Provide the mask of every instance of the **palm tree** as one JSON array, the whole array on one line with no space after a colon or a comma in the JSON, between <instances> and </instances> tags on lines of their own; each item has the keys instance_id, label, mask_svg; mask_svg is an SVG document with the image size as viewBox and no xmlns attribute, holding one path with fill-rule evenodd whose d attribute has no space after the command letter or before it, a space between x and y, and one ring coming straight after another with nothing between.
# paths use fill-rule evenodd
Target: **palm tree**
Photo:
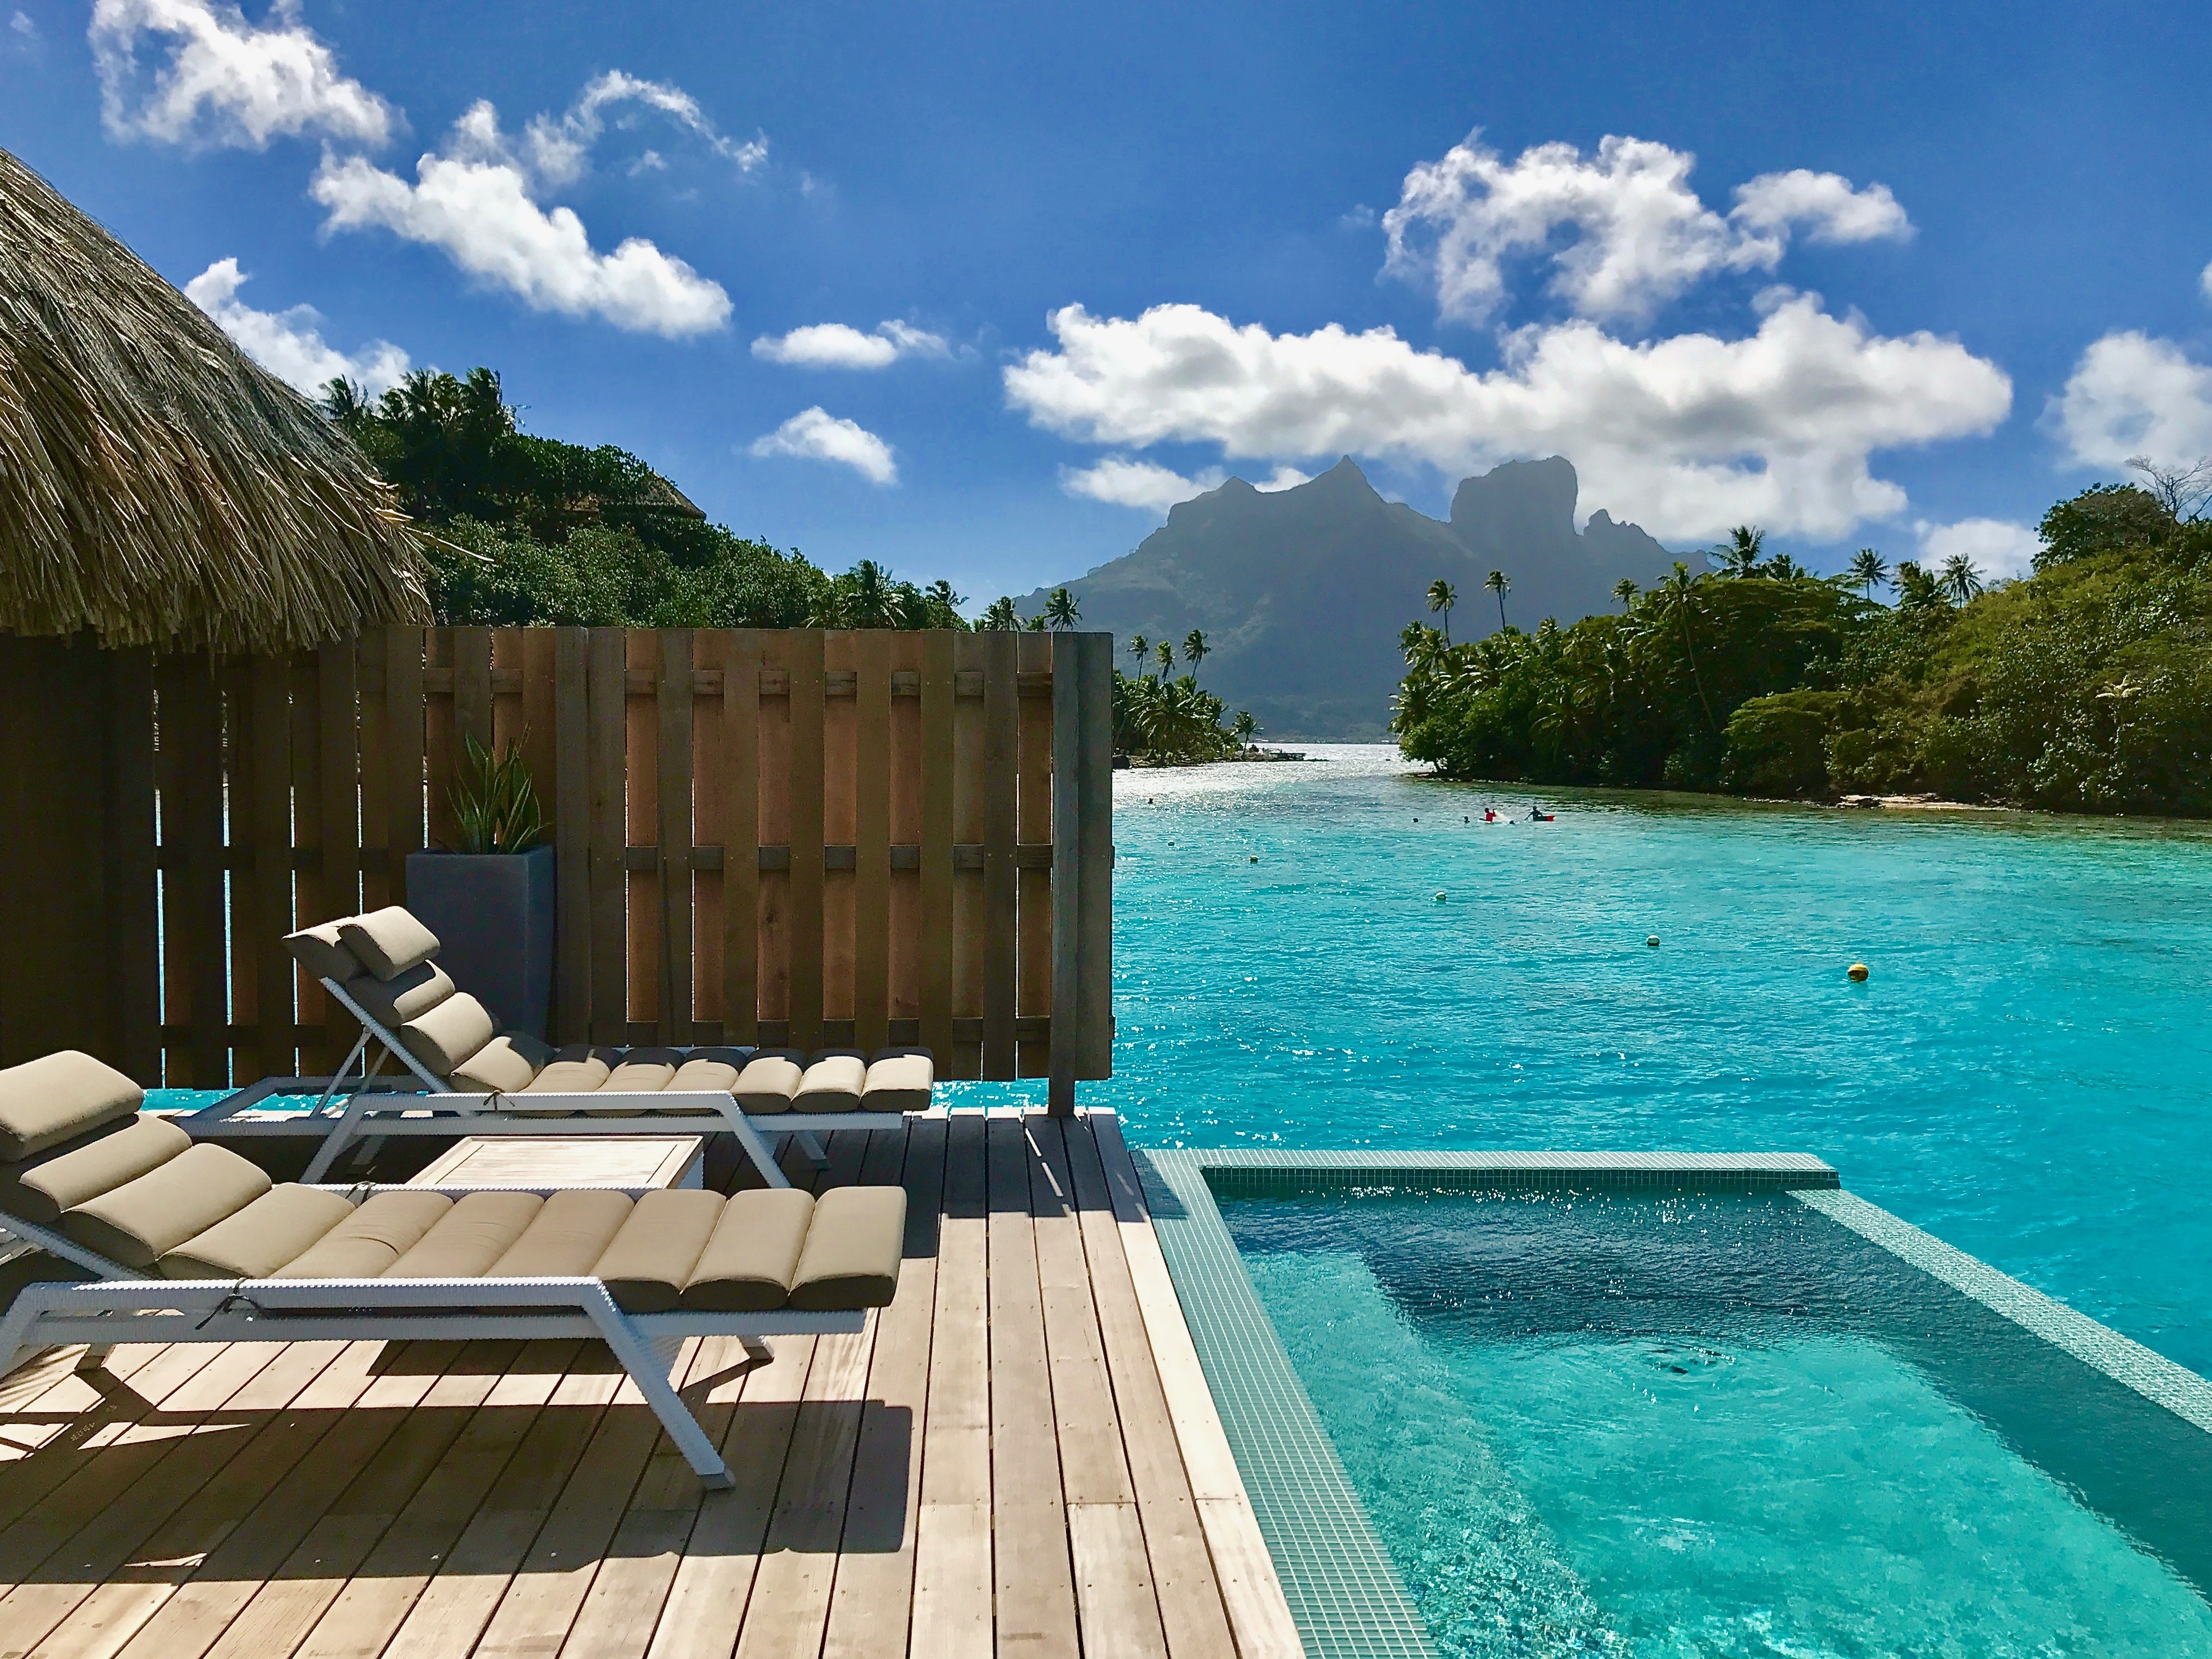
<instances>
[{"instance_id":1,"label":"palm tree","mask_svg":"<svg viewBox=\"0 0 2212 1659\"><path fill-rule=\"evenodd\" d=\"M1875 549L1861 549L1853 555L1847 568L1851 581L1862 586L1869 602L1875 587L1887 585L1891 575L1888 567Z\"/></svg>"},{"instance_id":2,"label":"palm tree","mask_svg":"<svg viewBox=\"0 0 2212 1659\"><path fill-rule=\"evenodd\" d=\"M1138 672L1141 677L1151 654L1151 643L1143 634L1136 634L1131 638L1127 649L1138 665Z\"/></svg>"},{"instance_id":3,"label":"palm tree","mask_svg":"<svg viewBox=\"0 0 2212 1659\"><path fill-rule=\"evenodd\" d=\"M1957 605L1963 606L1984 592L1985 584L1969 556L1964 553L1953 556L1946 561L1937 579L1937 586Z\"/></svg>"},{"instance_id":4,"label":"palm tree","mask_svg":"<svg viewBox=\"0 0 2212 1659\"><path fill-rule=\"evenodd\" d=\"M1185 660L1194 675L1210 648L1202 630L1194 628L1186 636L1182 643L1182 653Z\"/></svg>"},{"instance_id":5,"label":"palm tree","mask_svg":"<svg viewBox=\"0 0 2212 1659\"><path fill-rule=\"evenodd\" d=\"M1510 586L1510 580L1502 570L1492 569L1485 579L1484 586L1497 597L1500 618L1501 629L1507 626L1504 599Z\"/></svg>"},{"instance_id":6,"label":"palm tree","mask_svg":"<svg viewBox=\"0 0 2212 1659\"><path fill-rule=\"evenodd\" d=\"M848 622L854 627L872 629L894 625L893 596L886 569L872 559L863 559L848 574L849 588L843 608Z\"/></svg>"},{"instance_id":7,"label":"palm tree","mask_svg":"<svg viewBox=\"0 0 2212 1659\"><path fill-rule=\"evenodd\" d=\"M1156 659L1160 672L1160 679L1164 684L1174 664L1174 647L1170 642L1163 640L1156 646Z\"/></svg>"},{"instance_id":8,"label":"palm tree","mask_svg":"<svg viewBox=\"0 0 2212 1659\"><path fill-rule=\"evenodd\" d=\"M1021 624L1014 600L1009 596L1002 596L987 607L978 623L978 629L983 631L1016 631Z\"/></svg>"},{"instance_id":9,"label":"palm tree","mask_svg":"<svg viewBox=\"0 0 2212 1659\"><path fill-rule=\"evenodd\" d=\"M1660 590L1671 599L1680 627L1686 654L1710 727L1717 733L1718 726L1695 661L1690 624L1690 601L1695 585L1685 562L1676 561L1671 575L1662 580Z\"/></svg>"},{"instance_id":10,"label":"palm tree","mask_svg":"<svg viewBox=\"0 0 2212 1659\"><path fill-rule=\"evenodd\" d=\"M1728 533L1728 539L1712 550L1711 556L1731 577L1741 579L1759 574L1758 568L1763 556L1764 530L1747 525L1733 527Z\"/></svg>"},{"instance_id":11,"label":"palm tree","mask_svg":"<svg viewBox=\"0 0 2212 1659\"><path fill-rule=\"evenodd\" d=\"M1449 644L1449 614L1456 601L1455 586L1440 577L1432 581L1427 591L1427 605L1431 613L1441 613L1443 620L1443 635L1446 645Z\"/></svg>"},{"instance_id":12,"label":"palm tree","mask_svg":"<svg viewBox=\"0 0 2212 1659\"><path fill-rule=\"evenodd\" d=\"M1042 613L1047 625L1053 631L1072 629L1079 619L1079 605L1067 587L1062 586L1053 590L1048 597Z\"/></svg>"},{"instance_id":13,"label":"palm tree","mask_svg":"<svg viewBox=\"0 0 2212 1659\"><path fill-rule=\"evenodd\" d=\"M1240 747L1250 747L1257 729L1255 719L1249 710L1240 710L1231 728Z\"/></svg>"},{"instance_id":14,"label":"palm tree","mask_svg":"<svg viewBox=\"0 0 2212 1659\"><path fill-rule=\"evenodd\" d=\"M1614 598L1620 602L1625 610L1632 605L1638 592L1638 585L1632 579L1623 577L1614 586L1612 591Z\"/></svg>"}]
</instances>

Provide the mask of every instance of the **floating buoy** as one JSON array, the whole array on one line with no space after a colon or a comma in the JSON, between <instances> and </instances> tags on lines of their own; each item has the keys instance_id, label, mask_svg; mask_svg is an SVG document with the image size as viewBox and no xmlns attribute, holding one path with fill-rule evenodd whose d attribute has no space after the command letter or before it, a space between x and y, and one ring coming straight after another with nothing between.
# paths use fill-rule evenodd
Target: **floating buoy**
<instances>
[{"instance_id":1,"label":"floating buoy","mask_svg":"<svg viewBox=\"0 0 2212 1659\"><path fill-rule=\"evenodd\" d=\"M1848 976L1853 982L1863 982L1868 980L1869 972L1868 966L1863 962L1854 962L1847 970Z\"/></svg>"},{"instance_id":2,"label":"floating buoy","mask_svg":"<svg viewBox=\"0 0 2212 1659\"><path fill-rule=\"evenodd\" d=\"M1444 891L1439 890L1434 896L1434 902L1440 903L1447 902L1447 895Z\"/></svg>"},{"instance_id":3,"label":"floating buoy","mask_svg":"<svg viewBox=\"0 0 2212 1659\"><path fill-rule=\"evenodd\" d=\"M1647 936L1646 943L1648 947L1657 948L1661 943L1659 936L1656 935Z\"/></svg>"},{"instance_id":4,"label":"floating buoy","mask_svg":"<svg viewBox=\"0 0 2212 1659\"><path fill-rule=\"evenodd\" d=\"M1249 860L1249 863L1256 865L1259 861L1256 855L1252 855Z\"/></svg>"}]
</instances>

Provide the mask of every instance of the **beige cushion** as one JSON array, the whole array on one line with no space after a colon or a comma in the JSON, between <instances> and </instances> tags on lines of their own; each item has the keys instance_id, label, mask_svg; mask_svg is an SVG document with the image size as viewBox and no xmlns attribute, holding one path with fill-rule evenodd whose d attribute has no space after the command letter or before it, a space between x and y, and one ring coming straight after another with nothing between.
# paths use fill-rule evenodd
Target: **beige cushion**
<instances>
[{"instance_id":1,"label":"beige cushion","mask_svg":"<svg viewBox=\"0 0 2212 1659\"><path fill-rule=\"evenodd\" d=\"M348 995L388 1030L423 1015L454 994L458 988L435 963L422 963L386 981L362 970L343 985Z\"/></svg>"},{"instance_id":2,"label":"beige cushion","mask_svg":"<svg viewBox=\"0 0 2212 1659\"><path fill-rule=\"evenodd\" d=\"M269 1275L276 1278L310 1278L347 1280L380 1277L453 1208L453 1199L435 1192L387 1191L373 1194L304 1253Z\"/></svg>"},{"instance_id":3,"label":"beige cushion","mask_svg":"<svg viewBox=\"0 0 2212 1659\"><path fill-rule=\"evenodd\" d=\"M32 1164L0 1166L0 1207L36 1224L52 1226L67 1209L147 1174L188 1149L192 1144L187 1133L165 1119L143 1115L124 1127L100 1133L88 1143Z\"/></svg>"},{"instance_id":4,"label":"beige cushion","mask_svg":"<svg viewBox=\"0 0 2212 1659\"><path fill-rule=\"evenodd\" d=\"M658 1092L666 1088L678 1070L674 1065L664 1062L629 1060L614 1067L602 1087L601 1092Z\"/></svg>"},{"instance_id":5,"label":"beige cushion","mask_svg":"<svg viewBox=\"0 0 2212 1659\"><path fill-rule=\"evenodd\" d=\"M787 1111L803 1079L802 1068L787 1055L762 1054L747 1063L732 1088L742 1109L750 1115L766 1115Z\"/></svg>"},{"instance_id":6,"label":"beige cushion","mask_svg":"<svg viewBox=\"0 0 2212 1659\"><path fill-rule=\"evenodd\" d=\"M482 1276L519 1240L542 1208L544 1200L532 1193L477 1192L462 1196L422 1237L386 1271L385 1278L458 1279Z\"/></svg>"},{"instance_id":7,"label":"beige cushion","mask_svg":"<svg viewBox=\"0 0 2212 1659\"><path fill-rule=\"evenodd\" d=\"M343 944L339 921L332 921L286 935L283 940L298 962L314 976L343 984L363 971L360 960Z\"/></svg>"},{"instance_id":8,"label":"beige cushion","mask_svg":"<svg viewBox=\"0 0 2212 1659\"><path fill-rule=\"evenodd\" d=\"M137 1112L143 1103L143 1091L126 1075L82 1052L64 1049L0 1071L0 1162L16 1162Z\"/></svg>"},{"instance_id":9,"label":"beige cushion","mask_svg":"<svg viewBox=\"0 0 2212 1659\"><path fill-rule=\"evenodd\" d=\"M679 1304L686 1310L730 1312L768 1311L783 1307L815 1208L813 1197L802 1190L786 1188L741 1192L730 1198L684 1287Z\"/></svg>"},{"instance_id":10,"label":"beige cushion","mask_svg":"<svg viewBox=\"0 0 2212 1659\"><path fill-rule=\"evenodd\" d=\"M527 1087L536 1074L536 1068L507 1036L497 1036L452 1071L451 1080L457 1087L495 1092L520 1091Z\"/></svg>"},{"instance_id":11,"label":"beige cushion","mask_svg":"<svg viewBox=\"0 0 2212 1659\"><path fill-rule=\"evenodd\" d=\"M588 1093L599 1089L611 1073L607 1062L595 1056L580 1060L557 1060L544 1067L529 1084L525 1092Z\"/></svg>"},{"instance_id":12,"label":"beige cushion","mask_svg":"<svg viewBox=\"0 0 2212 1659\"><path fill-rule=\"evenodd\" d=\"M280 1183L242 1209L160 1257L160 1273L171 1279L258 1279L269 1277L303 1254L352 1214L354 1207L343 1195L302 1184Z\"/></svg>"},{"instance_id":13,"label":"beige cushion","mask_svg":"<svg viewBox=\"0 0 2212 1659\"><path fill-rule=\"evenodd\" d=\"M128 1267L149 1271L161 1256L244 1208L272 1188L270 1176L249 1161L222 1146L204 1142L190 1147L146 1174L69 1209L60 1218L59 1230L79 1244Z\"/></svg>"},{"instance_id":14,"label":"beige cushion","mask_svg":"<svg viewBox=\"0 0 2212 1659\"><path fill-rule=\"evenodd\" d=\"M568 1190L553 1193L522 1235L489 1270L489 1277L591 1277L594 1267L632 1213L634 1202L620 1191Z\"/></svg>"},{"instance_id":15,"label":"beige cushion","mask_svg":"<svg viewBox=\"0 0 2212 1659\"><path fill-rule=\"evenodd\" d=\"M678 1068L667 1085L670 1091L730 1092L740 1075L738 1067L724 1061L708 1059L692 1059Z\"/></svg>"},{"instance_id":16,"label":"beige cushion","mask_svg":"<svg viewBox=\"0 0 2212 1659\"><path fill-rule=\"evenodd\" d=\"M619 1306L634 1314L672 1311L720 1216L725 1201L720 1194L704 1188L648 1191L638 1200L629 1218L595 1266L592 1273L605 1282Z\"/></svg>"},{"instance_id":17,"label":"beige cushion","mask_svg":"<svg viewBox=\"0 0 2212 1659\"><path fill-rule=\"evenodd\" d=\"M833 1189L817 1199L811 1224L791 1285L788 1306L805 1311L848 1310L889 1305L896 1291L903 1245L906 1195L902 1187L848 1187Z\"/></svg>"},{"instance_id":18,"label":"beige cushion","mask_svg":"<svg viewBox=\"0 0 2212 1659\"><path fill-rule=\"evenodd\" d=\"M866 1061L857 1054L833 1054L817 1060L806 1069L790 1109L801 1113L842 1113L859 1110L867 1069Z\"/></svg>"},{"instance_id":19,"label":"beige cushion","mask_svg":"<svg viewBox=\"0 0 2212 1659\"><path fill-rule=\"evenodd\" d=\"M868 1066L861 1103L863 1109L891 1112L924 1111L930 1109L934 1064L927 1055L906 1054L879 1058Z\"/></svg>"},{"instance_id":20,"label":"beige cushion","mask_svg":"<svg viewBox=\"0 0 2212 1659\"><path fill-rule=\"evenodd\" d=\"M344 945L372 974L386 981L436 956L441 943L430 931L401 906L392 906L339 922L339 935Z\"/></svg>"},{"instance_id":21,"label":"beige cushion","mask_svg":"<svg viewBox=\"0 0 2212 1659\"><path fill-rule=\"evenodd\" d=\"M406 1048L437 1077L448 1077L458 1066L491 1042L496 1030L489 1014L473 996L459 992L427 1013L402 1025L397 1034Z\"/></svg>"}]
</instances>

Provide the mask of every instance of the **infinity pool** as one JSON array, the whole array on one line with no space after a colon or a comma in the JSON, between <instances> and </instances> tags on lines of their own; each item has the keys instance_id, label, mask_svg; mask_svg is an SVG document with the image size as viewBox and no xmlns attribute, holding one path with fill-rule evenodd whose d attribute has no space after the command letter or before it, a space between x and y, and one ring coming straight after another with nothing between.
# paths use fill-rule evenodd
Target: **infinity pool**
<instances>
[{"instance_id":1,"label":"infinity pool","mask_svg":"<svg viewBox=\"0 0 2212 1659\"><path fill-rule=\"evenodd\" d=\"M1121 1110L1134 1142L1154 1145L1805 1151L1830 1160L1852 1190L2199 1371L2212 1372L2211 1032L2203 1014L2212 977L2212 826L2002 813L1853 812L1669 797L1453 787L1407 774L1389 749L1316 749L1326 762L1116 775L1116 1079L1085 1096ZM1537 799L1557 810L1555 823L1481 825L1484 803L1519 819ZM1864 986L1844 977L1854 959L1872 967Z\"/></svg>"},{"instance_id":2,"label":"infinity pool","mask_svg":"<svg viewBox=\"0 0 2212 1659\"><path fill-rule=\"evenodd\" d=\"M1342 1193L1311 1198L1224 1200L1220 1209L1266 1308L1369 1516L1440 1651L1447 1655L1832 1656L2170 1656L2212 1650L2212 1437L1789 1198Z\"/></svg>"}]
</instances>

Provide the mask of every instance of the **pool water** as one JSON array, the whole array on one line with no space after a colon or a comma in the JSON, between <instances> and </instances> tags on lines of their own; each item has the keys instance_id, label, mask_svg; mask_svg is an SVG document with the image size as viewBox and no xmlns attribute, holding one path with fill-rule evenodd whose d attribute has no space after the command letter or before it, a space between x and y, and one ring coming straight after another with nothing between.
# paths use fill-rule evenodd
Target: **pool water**
<instances>
[{"instance_id":1,"label":"pool water","mask_svg":"<svg viewBox=\"0 0 2212 1659\"><path fill-rule=\"evenodd\" d=\"M1159 1146L1807 1151L1831 1160L1852 1190L2202 1373L2212 1365L2212 825L2002 813L1852 811L1676 797L1455 787L1409 774L1389 749L1316 749L1324 762L1116 774L1116 1077L1083 1097L1121 1111L1133 1142ZM1556 822L1481 824L1485 803L1518 820L1541 801ZM1036 1090L976 1085L952 1094L976 1103ZM1872 969L1863 986L1844 977L1856 959Z\"/></svg>"},{"instance_id":2,"label":"pool water","mask_svg":"<svg viewBox=\"0 0 2212 1659\"><path fill-rule=\"evenodd\" d=\"M1221 1209L1261 1297L1362 1500L1443 1654L1568 1653L1676 1656L2166 1656L2212 1651L2212 1438L1787 1198L1340 1194L1305 1199L1224 1200Z\"/></svg>"}]
</instances>

